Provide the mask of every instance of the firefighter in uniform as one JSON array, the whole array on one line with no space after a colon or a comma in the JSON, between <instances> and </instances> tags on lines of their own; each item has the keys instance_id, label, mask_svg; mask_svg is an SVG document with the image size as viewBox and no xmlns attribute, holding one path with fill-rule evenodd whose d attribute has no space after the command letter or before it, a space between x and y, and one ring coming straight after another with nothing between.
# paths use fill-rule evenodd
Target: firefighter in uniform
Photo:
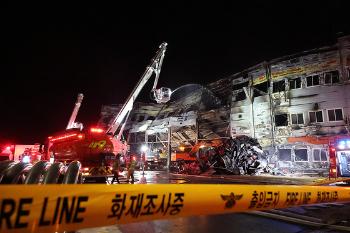
<instances>
[{"instance_id":1,"label":"firefighter in uniform","mask_svg":"<svg viewBox=\"0 0 350 233\"><path fill-rule=\"evenodd\" d=\"M111 184L113 184L115 180L116 180L118 184L120 184L119 179L120 162L120 156L122 156L118 153L115 158L115 160L113 164L113 175L114 175L112 179Z\"/></svg>"},{"instance_id":2,"label":"firefighter in uniform","mask_svg":"<svg viewBox=\"0 0 350 233\"><path fill-rule=\"evenodd\" d=\"M134 158L132 157L134 156L130 156L130 161L128 165L128 171L127 178L127 182L129 182L129 178L131 177L131 182L133 185L134 181L134 171L136 166L136 162Z\"/></svg>"}]
</instances>

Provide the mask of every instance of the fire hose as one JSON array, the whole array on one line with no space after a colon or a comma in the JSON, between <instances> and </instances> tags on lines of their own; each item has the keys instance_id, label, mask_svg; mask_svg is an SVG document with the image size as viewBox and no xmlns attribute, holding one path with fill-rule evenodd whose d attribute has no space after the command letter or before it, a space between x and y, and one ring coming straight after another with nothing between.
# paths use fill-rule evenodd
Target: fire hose
<instances>
[{"instance_id":1,"label":"fire hose","mask_svg":"<svg viewBox=\"0 0 350 233\"><path fill-rule=\"evenodd\" d=\"M46 161L40 161L34 165L29 163L10 161L4 161L0 163L0 184L65 184L76 184L79 182L80 174L81 163L78 161L72 161L67 168L61 163L55 163L51 164Z\"/></svg>"}]
</instances>

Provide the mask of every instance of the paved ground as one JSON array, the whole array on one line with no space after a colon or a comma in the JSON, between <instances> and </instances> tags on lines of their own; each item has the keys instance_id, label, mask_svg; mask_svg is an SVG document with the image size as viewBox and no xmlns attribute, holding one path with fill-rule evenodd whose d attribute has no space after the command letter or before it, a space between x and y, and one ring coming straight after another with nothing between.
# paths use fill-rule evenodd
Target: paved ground
<instances>
[{"instance_id":1,"label":"paved ground","mask_svg":"<svg viewBox=\"0 0 350 233\"><path fill-rule=\"evenodd\" d=\"M129 224L114 226L100 228L86 229L78 231L80 233L121 233L119 232L128 233L177 233L181 232L186 233L207 233L211 232L226 233L266 233L271 232L276 233L321 232L319 231L314 231L307 227L300 225L292 224L276 220L267 219L262 217L244 214L230 214L226 215L203 216L182 218L171 220L162 220Z\"/></svg>"},{"instance_id":2,"label":"paved ground","mask_svg":"<svg viewBox=\"0 0 350 233\"><path fill-rule=\"evenodd\" d=\"M112 232L135 233L153 233L176 232L217 232L221 233L230 232L269 232L280 233L299 232L297 233L339 232L350 231L350 203L346 204L326 204L266 211L259 211L247 214L236 214L214 215L201 216L173 219L175 220L162 220L105 227L80 230L79 233L107 233ZM150 184L161 183L194 184L192 183L217 184L239 183L244 184L278 184L301 185L313 185L320 182L327 183L324 179L312 177L276 177L267 175L265 176L205 176L183 175L169 174L164 171L145 171L144 175L139 170L135 174L135 184L145 183ZM124 173L120 178L121 184L127 183ZM110 176L109 182L112 180Z\"/></svg>"},{"instance_id":3,"label":"paved ground","mask_svg":"<svg viewBox=\"0 0 350 233\"><path fill-rule=\"evenodd\" d=\"M204 175L191 175L173 174L169 174L164 171L145 171L143 176L141 171L135 171L135 183L144 183L145 181L150 184L153 183L161 183L165 184L170 183L187 183L192 184L196 183L211 184L234 184L232 183L241 184L273 184L296 185L314 185L321 180L325 180L318 177L287 177L266 175L258 176L238 176L230 175L232 176L212 175L208 176ZM121 184L127 183L126 178L126 171L120 177ZM108 180L111 181L111 176Z\"/></svg>"}]
</instances>

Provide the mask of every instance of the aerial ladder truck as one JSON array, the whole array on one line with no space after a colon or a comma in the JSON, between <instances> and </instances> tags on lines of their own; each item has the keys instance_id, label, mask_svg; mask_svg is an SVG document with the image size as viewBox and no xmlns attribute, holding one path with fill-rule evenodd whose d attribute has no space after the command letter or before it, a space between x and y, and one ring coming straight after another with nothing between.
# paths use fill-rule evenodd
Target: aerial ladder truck
<instances>
[{"instance_id":1,"label":"aerial ladder truck","mask_svg":"<svg viewBox=\"0 0 350 233\"><path fill-rule=\"evenodd\" d=\"M121 138L128 118L133 107L135 101L141 91L150 78L155 74L155 78L151 92L151 97L158 103L165 103L170 100L171 92L169 88L162 87L157 90L157 86L162 65L167 45L167 43L162 43L159 48L156 54L153 58L138 82L124 104L107 129L92 127L88 129L83 128L81 123L75 122L83 97L81 93L79 95L72 114L65 131L49 137L48 153L57 162L63 162L67 164L75 160L80 161L85 175L91 175L89 171L96 170L92 168L100 167L102 163L106 166L110 166L115 158L115 155L120 154L125 157L128 149L126 142Z\"/></svg>"}]
</instances>

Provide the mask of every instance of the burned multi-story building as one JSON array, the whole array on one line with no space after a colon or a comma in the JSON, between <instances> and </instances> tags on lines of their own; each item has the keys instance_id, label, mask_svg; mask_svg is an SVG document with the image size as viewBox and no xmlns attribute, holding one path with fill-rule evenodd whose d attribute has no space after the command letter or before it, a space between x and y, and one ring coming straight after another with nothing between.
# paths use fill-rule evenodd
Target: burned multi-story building
<instances>
[{"instance_id":1,"label":"burned multi-story building","mask_svg":"<svg viewBox=\"0 0 350 233\"><path fill-rule=\"evenodd\" d=\"M174 149L180 145L193 146L197 141L228 137L236 137L241 134L257 138L262 146L269 155L269 162L279 167L294 168L319 168L326 167L329 160L327 154L327 146L331 137L338 135L348 135L350 122L350 36L338 38L338 43L334 45L315 49L263 62L231 76L203 86L197 85L186 85L176 90L170 103L162 105L150 104L141 104L135 108L129 124L129 142L136 151L137 145L144 143L151 143Z\"/></svg>"},{"instance_id":2,"label":"burned multi-story building","mask_svg":"<svg viewBox=\"0 0 350 233\"><path fill-rule=\"evenodd\" d=\"M229 105L223 105L221 100L217 97L206 87L196 84L189 84L181 87L174 91L170 102L166 104L138 103L135 105L125 128L128 143L132 153L140 153L141 146L147 144L151 150L148 152L157 151L162 151L168 153L171 149L175 151L180 146L191 148L199 141L207 139L219 139L225 137L229 137L230 132L229 127L229 116L230 110ZM121 106L116 105L114 106L102 106L100 126L106 126Z\"/></svg>"},{"instance_id":3,"label":"burned multi-story building","mask_svg":"<svg viewBox=\"0 0 350 233\"><path fill-rule=\"evenodd\" d=\"M350 82L349 78L350 66L350 37L344 37L339 39L337 44L333 46L320 48L264 62L232 76L233 87L230 119L231 135L234 137L238 135L247 135L257 138L262 146L270 152L270 162L276 163L278 167L295 168L320 168L328 166L327 146L333 136L349 134L350 106Z\"/></svg>"}]
</instances>

